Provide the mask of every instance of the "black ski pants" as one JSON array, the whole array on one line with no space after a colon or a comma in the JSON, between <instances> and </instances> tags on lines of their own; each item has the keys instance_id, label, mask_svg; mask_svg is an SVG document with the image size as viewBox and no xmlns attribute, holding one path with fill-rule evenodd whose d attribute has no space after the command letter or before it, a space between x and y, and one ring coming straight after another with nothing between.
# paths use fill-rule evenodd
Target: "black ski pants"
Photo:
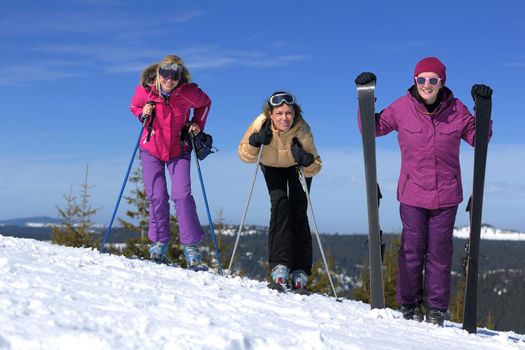
<instances>
[{"instance_id":1,"label":"black ski pants","mask_svg":"<svg viewBox=\"0 0 525 350\"><path fill-rule=\"evenodd\" d=\"M287 266L292 271L302 269L310 276L312 265L312 238L307 215L308 201L299 179L298 167L279 168L260 165L265 178L271 202L271 212L268 243L269 261L271 269L280 264ZM306 178L308 190L310 190L312 178Z\"/></svg>"}]
</instances>

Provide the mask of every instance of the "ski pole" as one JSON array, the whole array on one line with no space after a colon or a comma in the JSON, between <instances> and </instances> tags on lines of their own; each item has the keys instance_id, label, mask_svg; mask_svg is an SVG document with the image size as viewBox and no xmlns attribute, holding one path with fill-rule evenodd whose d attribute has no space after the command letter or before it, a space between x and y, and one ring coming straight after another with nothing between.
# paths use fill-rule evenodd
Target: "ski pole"
<instances>
[{"instance_id":1,"label":"ski pole","mask_svg":"<svg viewBox=\"0 0 525 350\"><path fill-rule=\"evenodd\" d=\"M134 160L142 134L148 119L146 118L143 122L139 134L138 138L133 151L121 188L113 212L112 216L105 233L103 241L101 246L100 253L102 254L107 239L111 230L113 222L115 218L119 205L122 196L129 176Z\"/></svg>"},{"instance_id":2,"label":"ski pole","mask_svg":"<svg viewBox=\"0 0 525 350\"><path fill-rule=\"evenodd\" d=\"M261 145L259 151L255 169L253 181L251 186L245 206L243 214L240 225L238 231L236 239L228 267L227 276L231 275L231 268L238 244L241 232L243 228L248 209L252 194L254 186L256 181L257 173L260 163L264 145Z\"/></svg>"},{"instance_id":3,"label":"ski pole","mask_svg":"<svg viewBox=\"0 0 525 350\"><path fill-rule=\"evenodd\" d=\"M190 138L193 149L195 154L195 158L201 186L203 196L207 213L211 234L213 241L216 255L218 263L219 269L220 274L223 275L222 265L221 262L217 243L209 208L205 189L201 170L196 148L195 147L194 138L191 134Z\"/></svg>"},{"instance_id":4,"label":"ski pole","mask_svg":"<svg viewBox=\"0 0 525 350\"><path fill-rule=\"evenodd\" d=\"M314 223L315 232L317 239L320 251L322 258L334 296L336 299L336 301L340 301L337 296L333 282L330 273L326 258L323 249L319 234L312 204L307 185L303 167L301 166L299 169L299 179L306 195L307 199L309 205L313 223Z\"/></svg>"}]
</instances>

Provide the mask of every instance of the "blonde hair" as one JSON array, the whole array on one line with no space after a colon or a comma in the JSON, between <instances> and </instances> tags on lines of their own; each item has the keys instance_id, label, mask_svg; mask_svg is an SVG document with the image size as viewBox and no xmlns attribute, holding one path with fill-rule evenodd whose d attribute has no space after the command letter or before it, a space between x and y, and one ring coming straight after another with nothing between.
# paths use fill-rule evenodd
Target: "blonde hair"
<instances>
[{"instance_id":1,"label":"blonde hair","mask_svg":"<svg viewBox=\"0 0 525 350\"><path fill-rule=\"evenodd\" d=\"M160 82L159 76L160 66L164 64L175 64L173 63L180 65L183 69L181 77L179 84L190 83L191 81L191 75L190 73L179 56L175 55L166 55L160 62L157 68L156 75L155 85L156 89L160 92L161 91Z\"/></svg>"}]
</instances>

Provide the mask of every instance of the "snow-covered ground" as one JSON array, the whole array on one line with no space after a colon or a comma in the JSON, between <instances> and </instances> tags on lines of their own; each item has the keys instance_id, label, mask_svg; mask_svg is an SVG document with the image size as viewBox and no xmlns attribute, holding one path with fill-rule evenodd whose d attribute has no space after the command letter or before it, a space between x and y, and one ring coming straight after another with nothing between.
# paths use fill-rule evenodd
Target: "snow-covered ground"
<instances>
[{"instance_id":1,"label":"snow-covered ground","mask_svg":"<svg viewBox=\"0 0 525 350\"><path fill-rule=\"evenodd\" d=\"M480 238L488 240L501 240L520 241L525 240L525 233L521 232L505 230L498 229L494 227L486 225L481 226L481 234ZM469 225L464 227L456 228L454 231L454 237L465 239L469 239L470 229Z\"/></svg>"},{"instance_id":2,"label":"snow-covered ground","mask_svg":"<svg viewBox=\"0 0 525 350\"><path fill-rule=\"evenodd\" d=\"M68 248L34 240L0 236L0 349L441 349L525 349L525 336L510 332L500 332L480 328L475 336L462 330L460 325L446 322L444 328L400 319L400 313L389 309L371 311L369 305L349 300L337 302L333 298L319 295L305 296L278 293L267 289L265 283L238 277L226 278L210 272L195 272L117 256L112 256L87 249Z\"/></svg>"}]
</instances>

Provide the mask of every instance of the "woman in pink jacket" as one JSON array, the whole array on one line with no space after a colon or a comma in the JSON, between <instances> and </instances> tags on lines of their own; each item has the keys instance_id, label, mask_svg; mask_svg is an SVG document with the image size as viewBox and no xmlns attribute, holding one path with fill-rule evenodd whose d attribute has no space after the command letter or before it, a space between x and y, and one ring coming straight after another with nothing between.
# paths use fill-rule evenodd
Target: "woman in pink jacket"
<instances>
[{"instance_id":1,"label":"woman in pink jacket","mask_svg":"<svg viewBox=\"0 0 525 350\"><path fill-rule=\"evenodd\" d=\"M378 137L397 130L401 154L401 168L397 192L397 197L400 202L400 214L403 228L398 259L397 288L397 300L400 305L404 318L422 321L424 317L421 306L425 293L426 321L442 326L449 303L451 283L450 275L451 271L453 246L452 239L456 214L459 204L463 199L459 155L460 143L462 139L473 146L475 137L475 119L461 101L454 97L452 91L445 86L446 76L446 66L436 57L426 57L416 64L413 79L413 83L406 95L400 98L376 115L376 133ZM489 97L492 91L487 85L473 85L472 94ZM356 84L365 84L377 79L373 73L365 72L356 77Z\"/></svg>"},{"instance_id":2,"label":"woman in pink jacket","mask_svg":"<svg viewBox=\"0 0 525 350\"><path fill-rule=\"evenodd\" d=\"M181 136L183 129L192 134L197 134L204 128L211 103L210 99L195 83L191 83L190 73L178 56L168 55L159 63L147 67L142 74L141 80L132 99L130 110L142 122L146 119L146 126L140 142L140 156L144 171L144 182L149 204L149 225L148 236L151 241L150 254L152 260L165 263L170 238L169 207L165 168L167 168L171 183L171 197L174 202L179 226L180 237L188 267L195 269L205 269L197 243L203 239L204 235L197 216L195 202L191 192L190 173L190 153L187 137ZM189 120L191 110L194 110L193 119Z\"/></svg>"}]
</instances>

